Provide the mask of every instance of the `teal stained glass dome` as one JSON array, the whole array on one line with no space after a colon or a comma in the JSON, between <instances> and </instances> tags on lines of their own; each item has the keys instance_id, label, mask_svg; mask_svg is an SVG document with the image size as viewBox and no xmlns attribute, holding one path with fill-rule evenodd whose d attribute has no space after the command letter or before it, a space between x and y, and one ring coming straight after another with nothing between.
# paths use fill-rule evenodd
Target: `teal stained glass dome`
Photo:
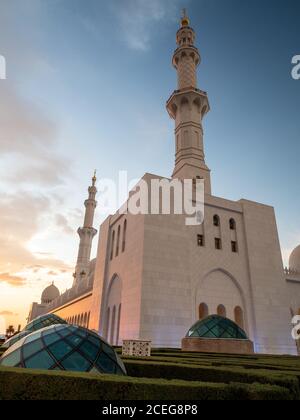
<instances>
[{"instance_id":1,"label":"teal stained glass dome","mask_svg":"<svg viewBox=\"0 0 300 420\"><path fill-rule=\"evenodd\" d=\"M248 338L244 330L243 330L235 323L227 318L222 317L217 315L213 315L199 321L192 326L188 332L186 338L192 338L219 339L227 339L244 340L248 340Z\"/></svg>"},{"instance_id":2,"label":"teal stained glass dome","mask_svg":"<svg viewBox=\"0 0 300 420\"><path fill-rule=\"evenodd\" d=\"M51 325L63 324L67 324L67 322L61 318L54 314L49 314L43 315L35 319L29 323L28 323L24 329L24 330L28 331L33 332Z\"/></svg>"},{"instance_id":3,"label":"teal stained glass dome","mask_svg":"<svg viewBox=\"0 0 300 420\"><path fill-rule=\"evenodd\" d=\"M16 343L16 342L30 334L32 333L29 331L24 330L8 339L9 340L6 340L0 348L5 350L9 348Z\"/></svg>"},{"instance_id":4,"label":"teal stained glass dome","mask_svg":"<svg viewBox=\"0 0 300 420\"><path fill-rule=\"evenodd\" d=\"M66 324L68 325L53 325L32 333L20 340L8 349L3 355L0 360L0 366L25 368L47 370L60 370L112 374L126 375L126 370L123 363L111 346L107 343L97 334L85 328Z\"/></svg>"}]
</instances>

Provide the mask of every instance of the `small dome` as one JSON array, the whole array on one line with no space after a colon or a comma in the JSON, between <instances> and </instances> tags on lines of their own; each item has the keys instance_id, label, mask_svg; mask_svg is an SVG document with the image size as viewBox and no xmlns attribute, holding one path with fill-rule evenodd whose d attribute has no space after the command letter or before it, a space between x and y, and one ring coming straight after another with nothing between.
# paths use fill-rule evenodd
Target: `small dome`
<instances>
[{"instance_id":1,"label":"small dome","mask_svg":"<svg viewBox=\"0 0 300 420\"><path fill-rule=\"evenodd\" d=\"M33 332L51 325L63 324L67 324L68 323L61 318L54 314L49 314L43 315L35 319L25 326L24 330L27 331Z\"/></svg>"},{"instance_id":2,"label":"small dome","mask_svg":"<svg viewBox=\"0 0 300 420\"><path fill-rule=\"evenodd\" d=\"M58 298L60 295L60 293L57 287L53 284L52 284L45 289L42 294L41 299L42 304L46 304L50 303L54 300Z\"/></svg>"},{"instance_id":3,"label":"small dome","mask_svg":"<svg viewBox=\"0 0 300 420\"><path fill-rule=\"evenodd\" d=\"M246 333L236 324L232 321L226 318L217 315L213 315L208 317L203 320L199 321L191 327L186 337L190 338L197 337L195 338L218 339L229 339L244 340L248 340Z\"/></svg>"},{"instance_id":4,"label":"small dome","mask_svg":"<svg viewBox=\"0 0 300 420\"><path fill-rule=\"evenodd\" d=\"M290 256L289 261L289 268L300 273L300 245L294 249Z\"/></svg>"},{"instance_id":5,"label":"small dome","mask_svg":"<svg viewBox=\"0 0 300 420\"><path fill-rule=\"evenodd\" d=\"M59 370L85 372L89 372L99 374L111 374L126 375L126 370L123 363L112 347L105 342L100 336L85 328L69 325L53 325L34 332L16 343L7 350L0 359L0 366L48 370Z\"/></svg>"}]
</instances>

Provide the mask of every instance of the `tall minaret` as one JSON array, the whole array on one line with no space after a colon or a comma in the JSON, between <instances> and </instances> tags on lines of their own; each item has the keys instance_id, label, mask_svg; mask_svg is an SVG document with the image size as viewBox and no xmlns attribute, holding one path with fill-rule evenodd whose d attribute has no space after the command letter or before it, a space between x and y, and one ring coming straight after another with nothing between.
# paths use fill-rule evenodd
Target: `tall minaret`
<instances>
[{"instance_id":1,"label":"tall minaret","mask_svg":"<svg viewBox=\"0 0 300 420\"><path fill-rule=\"evenodd\" d=\"M85 213L84 226L78 229L78 233L80 238L80 242L78 255L76 269L74 275L74 281L73 286L77 285L87 277L89 270L90 259L92 243L93 239L97 233L97 230L93 226L95 210L97 205L95 198L97 193L96 182L96 170L92 179L92 186L90 186L88 190L89 194L88 198L85 202L86 211Z\"/></svg>"},{"instance_id":2,"label":"tall minaret","mask_svg":"<svg viewBox=\"0 0 300 420\"><path fill-rule=\"evenodd\" d=\"M205 180L205 192L211 194L210 170L205 163L205 158L203 140L203 134L202 119L210 110L207 94L197 88L197 68L201 61L201 58L197 48L194 46L195 38L195 33L191 26L185 10L184 11L181 26L177 33L177 43L178 47L175 51L173 58L173 64L177 71L178 77L178 89L174 91L167 103L167 109L170 115L175 121L176 158L175 167L173 174L173 178L186 179L194 179L199 178Z\"/></svg>"}]
</instances>

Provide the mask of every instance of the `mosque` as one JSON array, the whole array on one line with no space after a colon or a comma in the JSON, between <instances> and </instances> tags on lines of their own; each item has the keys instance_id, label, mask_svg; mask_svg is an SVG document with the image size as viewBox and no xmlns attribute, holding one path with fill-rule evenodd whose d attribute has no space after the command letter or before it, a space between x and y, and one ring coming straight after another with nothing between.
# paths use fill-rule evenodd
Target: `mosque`
<instances>
[{"instance_id":1,"label":"mosque","mask_svg":"<svg viewBox=\"0 0 300 420\"><path fill-rule=\"evenodd\" d=\"M177 46L173 58L173 63L178 75L178 86L167 102L167 109L171 118L175 120L175 166L172 179L204 179L205 191L205 221L199 226L186 226L184 215L141 214L137 215L117 213L108 217L100 227L97 258L91 261L91 244L98 231L93 227L96 204L96 176L92 180L88 198L85 202L86 211L83 227L78 230L80 241L77 263L74 275L73 287L61 295L53 283L43 291L40 304L32 303L28 321L46 313L53 313L72 323L96 330L113 345L121 344L124 339L150 339L154 347L180 347L182 339L195 322L214 314L234 321L245 330L257 353L282 354L297 354L297 344L292 337L291 317L300 313L300 245L291 253L289 267L284 270L274 209L267 205L247 200L232 201L212 195L210 171L205 161L202 120L210 110L207 93L197 87L197 68L201 60L199 52L195 45L195 33L186 14L176 35ZM160 176L146 173L142 179L148 183L153 179L162 180Z\"/></svg>"}]
</instances>

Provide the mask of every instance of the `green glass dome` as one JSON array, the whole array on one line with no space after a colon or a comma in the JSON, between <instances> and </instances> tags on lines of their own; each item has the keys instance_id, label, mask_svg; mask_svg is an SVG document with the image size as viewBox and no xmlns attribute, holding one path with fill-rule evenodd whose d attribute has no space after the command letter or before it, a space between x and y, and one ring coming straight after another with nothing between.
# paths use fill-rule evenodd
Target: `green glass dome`
<instances>
[{"instance_id":1,"label":"green glass dome","mask_svg":"<svg viewBox=\"0 0 300 420\"><path fill-rule=\"evenodd\" d=\"M191 327L186 336L188 338L192 338L221 339L229 339L244 340L248 340L246 333L234 322L226 318L216 315L212 315L196 323Z\"/></svg>"},{"instance_id":2,"label":"green glass dome","mask_svg":"<svg viewBox=\"0 0 300 420\"><path fill-rule=\"evenodd\" d=\"M10 339L6 340L0 348L5 350L9 348L18 341L23 338L32 333L29 331L24 330L17 334L11 337Z\"/></svg>"},{"instance_id":3,"label":"green glass dome","mask_svg":"<svg viewBox=\"0 0 300 420\"><path fill-rule=\"evenodd\" d=\"M67 324L67 322L61 318L54 314L49 314L43 315L35 319L25 326L24 330L28 331L33 332L51 325L63 324Z\"/></svg>"},{"instance_id":4,"label":"green glass dome","mask_svg":"<svg viewBox=\"0 0 300 420\"><path fill-rule=\"evenodd\" d=\"M45 370L59 370L113 374L126 375L126 370L121 360L110 345L105 342L99 335L85 328L66 324L68 325L53 325L32 333L23 338L13 345L4 353L0 359L0 366L25 368Z\"/></svg>"}]
</instances>

